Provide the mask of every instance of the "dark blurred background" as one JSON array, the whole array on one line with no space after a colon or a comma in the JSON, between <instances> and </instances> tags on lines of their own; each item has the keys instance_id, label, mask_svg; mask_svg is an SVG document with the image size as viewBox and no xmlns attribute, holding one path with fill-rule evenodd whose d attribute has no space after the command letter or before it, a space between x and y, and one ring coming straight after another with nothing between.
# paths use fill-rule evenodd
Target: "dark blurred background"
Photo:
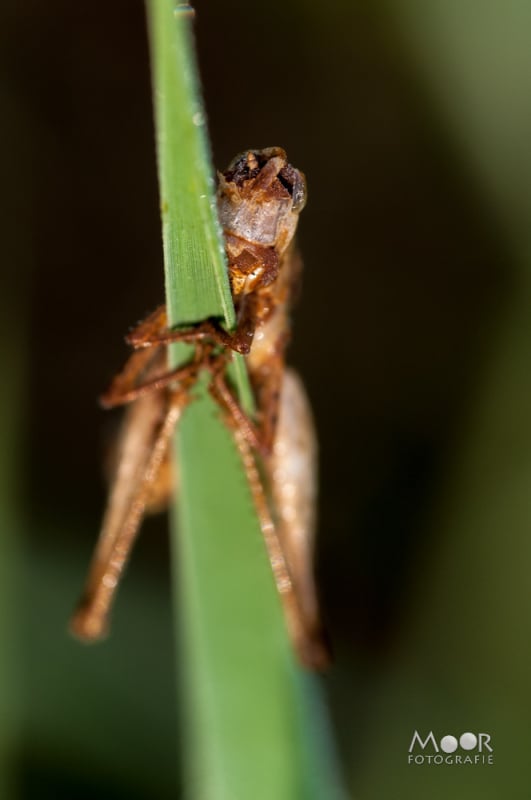
<instances>
[{"instance_id":1,"label":"dark blurred background","mask_svg":"<svg viewBox=\"0 0 531 800\"><path fill-rule=\"evenodd\" d=\"M315 409L321 448L319 568L325 614L336 653L336 665L323 684L346 779L356 799L529 797L528 745L531 738L531 594L527 577L531 567L531 252L528 225L531 202L531 61L528 32L531 12L524 2L474 4L471 0L303 3L297 0L259 4L197 0L197 42L215 163L220 168L244 148L282 145L309 181L309 202L301 220L299 240L305 263L304 289L296 316L291 358L304 377ZM68 638L64 630L95 540L105 496L101 461L118 417L100 412L95 399L127 354L122 334L162 300L163 276L146 28L142 2L82 3L4 0L0 14L2 133L2 387L0 405L0 627L1 798L170 798L179 792L168 542L164 518L146 521L116 607L113 637L101 647L86 649ZM494 745L494 766L408 766L407 753L414 729L437 734L487 731Z\"/></svg>"}]
</instances>

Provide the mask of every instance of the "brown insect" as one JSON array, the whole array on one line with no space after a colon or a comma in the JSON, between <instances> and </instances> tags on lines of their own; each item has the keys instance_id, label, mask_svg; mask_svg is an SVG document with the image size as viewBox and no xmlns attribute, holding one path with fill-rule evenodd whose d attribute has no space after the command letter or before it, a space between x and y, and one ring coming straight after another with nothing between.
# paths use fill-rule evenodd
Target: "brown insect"
<instances>
[{"instance_id":1,"label":"brown insect","mask_svg":"<svg viewBox=\"0 0 531 800\"><path fill-rule=\"evenodd\" d=\"M105 408L129 403L118 448L117 466L100 535L81 602L71 622L72 632L89 641L104 636L114 594L144 513L165 507L172 488L172 472L168 452L169 440L183 410L191 398L190 391L202 369L210 372L210 391L222 411L224 421L232 431L246 471L293 644L302 663L313 668L323 668L328 663L328 651L323 639L313 574L313 534L315 523L316 477L316 442L310 408L300 378L285 366L285 352L289 339L289 314L300 276L301 263L292 240L306 196L305 177L289 164L282 148L271 148L240 154L218 179L218 212L224 234L231 288L237 316L237 330L228 333L212 318L189 328L168 329L164 306L157 310L126 337L135 351L101 400ZM243 412L233 394L227 378L227 367L233 351L244 353L258 411L253 421ZM186 365L167 371L165 346L178 340L194 344L194 356Z\"/></svg>"}]
</instances>

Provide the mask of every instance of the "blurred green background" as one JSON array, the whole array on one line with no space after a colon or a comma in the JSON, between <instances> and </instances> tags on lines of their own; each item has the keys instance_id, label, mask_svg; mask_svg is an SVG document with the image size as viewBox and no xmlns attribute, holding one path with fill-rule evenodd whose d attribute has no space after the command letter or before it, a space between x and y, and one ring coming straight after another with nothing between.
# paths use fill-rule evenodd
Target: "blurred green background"
<instances>
[{"instance_id":1,"label":"blurred green background","mask_svg":"<svg viewBox=\"0 0 531 800\"><path fill-rule=\"evenodd\" d=\"M215 162L220 168L245 147L282 145L308 178L310 199L299 228L306 269L291 355L308 383L322 444L319 566L324 610L336 654L336 664L323 683L345 777L354 798L529 798L531 791L528 751L531 740L531 166L531 7L523 0L395 0L322 4L289 0L258 4L197 2L196 31ZM105 499L101 462L119 417L100 412L95 399L126 355L122 333L161 301L163 275L144 8L139 1L83 4L4 1L0 12L2 133L2 210L0 462L0 798L167 798L179 796L178 730L166 522L159 518L146 522L117 603L111 640L87 649L66 636L66 622L82 583ZM409 766L406 756L414 730L437 735L484 731L492 735L493 766Z\"/></svg>"}]
</instances>

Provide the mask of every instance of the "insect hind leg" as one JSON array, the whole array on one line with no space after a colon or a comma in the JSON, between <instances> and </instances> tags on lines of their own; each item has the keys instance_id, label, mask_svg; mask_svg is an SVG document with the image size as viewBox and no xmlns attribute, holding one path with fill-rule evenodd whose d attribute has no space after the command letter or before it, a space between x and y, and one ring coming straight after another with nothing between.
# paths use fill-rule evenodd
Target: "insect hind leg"
<instances>
[{"instance_id":1,"label":"insect hind leg","mask_svg":"<svg viewBox=\"0 0 531 800\"><path fill-rule=\"evenodd\" d=\"M319 617L314 591L312 571L308 556L311 541L297 542L297 532L288 522L285 504L276 484L275 470L278 466L278 454L270 453L259 460L261 441L260 436L231 393L226 383L224 373L214 374L210 388L210 392L222 410L225 423L232 433L244 468L264 539L274 578L281 600L288 630L295 650L301 663L309 669L324 670L329 666L331 660L329 647ZM264 472L269 480L272 498L264 486ZM271 499L275 506L281 501L274 516L271 510ZM290 375L289 389L293 382ZM311 530L307 534L311 540Z\"/></svg>"},{"instance_id":2,"label":"insect hind leg","mask_svg":"<svg viewBox=\"0 0 531 800\"><path fill-rule=\"evenodd\" d=\"M70 632L87 643L102 638L106 634L109 614L118 585L147 507L150 502L153 487L166 458L171 437L189 397L183 393L176 392L171 395L161 420L157 419L159 415L160 394L143 400L147 405L144 410L136 406L137 418L129 426L128 437L131 445L122 458L121 470L117 474L98 543L92 561L82 597L70 624ZM137 424L142 422L137 415L146 413L154 419L146 419L147 428L142 441L135 441ZM151 446L151 427L154 438ZM132 446L138 455L130 452Z\"/></svg>"}]
</instances>

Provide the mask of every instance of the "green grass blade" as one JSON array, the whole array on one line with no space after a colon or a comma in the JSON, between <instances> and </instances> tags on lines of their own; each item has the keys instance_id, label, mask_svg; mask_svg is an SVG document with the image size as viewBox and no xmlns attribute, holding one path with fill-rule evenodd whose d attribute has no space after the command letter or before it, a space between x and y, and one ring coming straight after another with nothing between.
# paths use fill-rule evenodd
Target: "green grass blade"
<instances>
[{"instance_id":1,"label":"green grass blade","mask_svg":"<svg viewBox=\"0 0 531 800\"><path fill-rule=\"evenodd\" d=\"M205 131L205 116L199 95L188 30L192 12L181 6L173 10L170 2L149 3L154 54L154 76L156 95L159 171L164 249L166 268L166 291L170 318L174 324L181 324L221 314L229 325L234 324L234 311L226 274L223 250L213 197L213 179L209 165L209 154Z\"/></svg>"},{"instance_id":2,"label":"green grass blade","mask_svg":"<svg viewBox=\"0 0 531 800\"><path fill-rule=\"evenodd\" d=\"M189 796L209 800L327 798L339 796L328 760L321 758L311 732L314 720L308 699L313 689L307 690L293 658L262 537L241 463L230 437L204 387L198 390L198 398L186 411L176 438L180 474L179 502L173 513L174 552L180 665L182 669L182 696L186 705L186 742L185 773ZM169 0L148 0L159 164L167 301L171 323L193 322L212 315L224 318L229 327L234 319L221 236L216 216L213 179L190 34L191 11L174 8ZM238 386L244 402L248 391L240 368Z\"/></svg>"}]
</instances>

